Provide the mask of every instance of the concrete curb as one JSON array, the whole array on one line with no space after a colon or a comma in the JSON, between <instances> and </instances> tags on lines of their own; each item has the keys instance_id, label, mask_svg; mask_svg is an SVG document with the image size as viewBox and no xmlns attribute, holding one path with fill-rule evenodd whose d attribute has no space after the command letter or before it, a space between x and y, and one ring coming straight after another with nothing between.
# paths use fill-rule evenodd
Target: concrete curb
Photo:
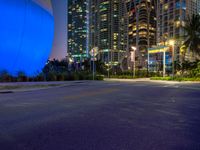
<instances>
[{"instance_id":1,"label":"concrete curb","mask_svg":"<svg viewBox=\"0 0 200 150\"><path fill-rule=\"evenodd\" d=\"M84 83L84 81L67 81L65 82L34 82L36 83L32 82L24 82L8 83L0 83L0 87L3 86L9 86L7 87L17 86L15 87L19 86L19 88L11 89L4 89L0 90L0 94L14 93L19 92L26 92L38 90L41 90L53 88L57 87L56 88L68 86L73 86L71 85L77 84ZM21 88L20 87L20 86L25 86ZM36 87L31 87L31 86L35 86ZM40 87L40 86L44 86L45 87ZM28 87L25 87L26 86Z\"/></svg>"},{"instance_id":2,"label":"concrete curb","mask_svg":"<svg viewBox=\"0 0 200 150\"><path fill-rule=\"evenodd\" d=\"M145 78L131 79L125 79L111 78L105 78L104 81L121 81L125 82L123 81L128 82L139 82L137 81L145 82L153 82L162 83L166 83L173 84L171 83L175 84L184 83L189 83L200 84L200 81L172 81L158 80L152 80L149 78Z\"/></svg>"}]
</instances>

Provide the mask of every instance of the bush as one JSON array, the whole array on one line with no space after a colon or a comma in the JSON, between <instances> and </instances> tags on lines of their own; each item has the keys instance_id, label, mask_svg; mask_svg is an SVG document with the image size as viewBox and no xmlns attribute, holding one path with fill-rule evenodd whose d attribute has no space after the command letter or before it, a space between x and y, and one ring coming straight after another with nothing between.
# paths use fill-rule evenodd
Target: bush
<instances>
[{"instance_id":1,"label":"bush","mask_svg":"<svg viewBox=\"0 0 200 150\"><path fill-rule=\"evenodd\" d=\"M59 73L58 75L57 73L56 80L59 81L64 81L65 79L65 74L61 73Z\"/></svg>"},{"instance_id":2,"label":"bush","mask_svg":"<svg viewBox=\"0 0 200 150\"><path fill-rule=\"evenodd\" d=\"M200 61L199 63L198 61L197 66L196 68L191 70L190 73L191 76L194 77L200 77Z\"/></svg>"},{"instance_id":3,"label":"bush","mask_svg":"<svg viewBox=\"0 0 200 150\"><path fill-rule=\"evenodd\" d=\"M42 74L40 74L34 78L29 78L29 81L41 81L39 82L44 81L46 80L44 75Z\"/></svg>"},{"instance_id":4,"label":"bush","mask_svg":"<svg viewBox=\"0 0 200 150\"><path fill-rule=\"evenodd\" d=\"M56 81L57 79L57 77L55 73L49 72L47 75L46 80L49 81Z\"/></svg>"},{"instance_id":5,"label":"bush","mask_svg":"<svg viewBox=\"0 0 200 150\"><path fill-rule=\"evenodd\" d=\"M149 79L154 80L159 80L172 81L200 81L200 78L196 77L190 78L188 78L177 76L173 77L152 77Z\"/></svg>"},{"instance_id":6,"label":"bush","mask_svg":"<svg viewBox=\"0 0 200 150\"><path fill-rule=\"evenodd\" d=\"M104 76L102 75L96 75L95 78L95 80L104 80Z\"/></svg>"},{"instance_id":7,"label":"bush","mask_svg":"<svg viewBox=\"0 0 200 150\"><path fill-rule=\"evenodd\" d=\"M18 75L17 80L19 82L27 82L28 81L28 77L24 74L26 73L20 71L19 73L18 71Z\"/></svg>"},{"instance_id":8,"label":"bush","mask_svg":"<svg viewBox=\"0 0 200 150\"><path fill-rule=\"evenodd\" d=\"M74 75L71 73L67 74L66 73L65 80L70 80L68 81L74 80Z\"/></svg>"},{"instance_id":9,"label":"bush","mask_svg":"<svg viewBox=\"0 0 200 150\"><path fill-rule=\"evenodd\" d=\"M74 76L74 80L79 80L79 74L78 73L74 73L73 76Z\"/></svg>"},{"instance_id":10,"label":"bush","mask_svg":"<svg viewBox=\"0 0 200 150\"><path fill-rule=\"evenodd\" d=\"M31 81L29 82L44 81L63 81L80 80L92 80L93 78L92 73L88 71L70 72L63 69L58 70L60 71L44 69L46 71L44 71L38 75L34 77L27 77L22 71L18 72L18 76L16 77L11 76L8 72L4 71L3 70L0 74L0 82L24 82ZM95 76L95 80L103 80L104 78L104 76L96 74Z\"/></svg>"},{"instance_id":11,"label":"bush","mask_svg":"<svg viewBox=\"0 0 200 150\"><path fill-rule=\"evenodd\" d=\"M14 80L12 76L11 77L7 71L2 71L0 74L0 82L12 82Z\"/></svg>"},{"instance_id":12,"label":"bush","mask_svg":"<svg viewBox=\"0 0 200 150\"><path fill-rule=\"evenodd\" d=\"M124 79L133 79L133 76L131 75L111 75L110 78ZM136 77L135 76L135 78L136 78Z\"/></svg>"},{"instance_id":13,"label":"bush","mask_svg":"<svg viewBox=\"0 0 200 150\"><path fill-rule=\"evenodd\" d=\"M159 72L150 72L145 69L146 70L136 70L135 73L135 78L145 78L151 76L151 77L154 76L161 76L163 75ZM132 79L133 77L133 71L129 70L128 71L124 71L120 73L114 75L110 75L111 78L115 78L128 79Z\"/></svg>"}]
</instances>

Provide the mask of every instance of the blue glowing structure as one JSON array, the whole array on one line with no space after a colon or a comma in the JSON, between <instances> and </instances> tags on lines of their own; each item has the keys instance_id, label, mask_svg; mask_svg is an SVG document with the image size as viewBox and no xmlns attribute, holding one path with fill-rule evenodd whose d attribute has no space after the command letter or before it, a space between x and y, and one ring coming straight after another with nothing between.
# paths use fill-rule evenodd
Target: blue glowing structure
<instances>
[{"instance_id":1,"label":"blue glowing structure","mask_svg":"<svg viewBox=\"0 0 200 150\"><path fill-rule=\"evenodd\" d=\"M46 8L41 5L47 0L40 0L41 4L32 0L1 0L0 3L0 64L0 71L5 70L9 72L12 75L16 76L18 72L22 71L28 76L33 76L38 74L41 70L45 64L50 54L52 47L53 38L54 30L54 19L51 12Z\"/></svg>"}]
</instances>

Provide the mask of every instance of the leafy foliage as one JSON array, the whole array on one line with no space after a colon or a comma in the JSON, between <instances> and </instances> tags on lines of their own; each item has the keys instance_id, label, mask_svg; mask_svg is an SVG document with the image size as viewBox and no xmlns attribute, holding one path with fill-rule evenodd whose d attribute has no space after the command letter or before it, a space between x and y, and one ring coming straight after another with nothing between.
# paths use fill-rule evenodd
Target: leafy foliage
<instances>
[{"instance_id":1,"label":"leafy foliage","mask_svg":"<svg viewBox=\"0 0 200 150\"><path fill-rule=\"evenodd\" d=\"M186 24L184 28L184 29L186 32L186 34L185 39L186 39L184 43L185 47L189 49L194 54L200 55L200 15L192 15L192 17L188 17L187 22L186 20Z\"/></svg>"}]
</instances>

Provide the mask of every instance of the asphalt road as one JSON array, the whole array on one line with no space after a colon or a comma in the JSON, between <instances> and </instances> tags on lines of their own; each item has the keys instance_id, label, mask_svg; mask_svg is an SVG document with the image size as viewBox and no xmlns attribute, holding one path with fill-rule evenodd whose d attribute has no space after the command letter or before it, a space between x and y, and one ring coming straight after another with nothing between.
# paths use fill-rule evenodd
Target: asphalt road
<instances>
[{"instance_id":1,"label":"asphalt road","mask_svg":"<svg viewBox=\"0 0 200 150\"><path fill-rule=\"evenodd\" d=\"M0 150L200 150L200 91L191 84L181 86L173 84L142 82L110 82L106 81L102 82L85 82L75 83L68 86L60 87L55 87L48 89L21 92L0 94Z\"/></svg>"}]
</instances>

